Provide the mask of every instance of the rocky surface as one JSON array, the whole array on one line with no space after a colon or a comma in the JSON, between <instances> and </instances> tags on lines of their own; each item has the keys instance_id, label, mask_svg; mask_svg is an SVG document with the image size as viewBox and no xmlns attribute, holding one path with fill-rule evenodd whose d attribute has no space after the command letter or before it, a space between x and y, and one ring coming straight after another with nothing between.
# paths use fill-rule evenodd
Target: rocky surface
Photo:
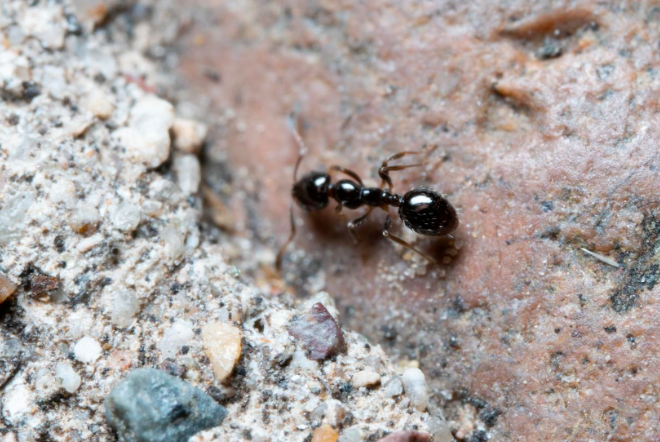
<instances>
[{"instance_id":1,"label":"rocky surface","mask_svg":"<svg viewBox=\"0 0 660 442\"><path fill-rule=\"evenodd\" d=\"M365 369L378 373L384 386L399 374L379 346L340 326L342 318L327 293L318 291L311 305L297 302L282 291L282 281L274 276L257 281L242 277L239 268L228 263L252 249L241 238L218 230L203 220L204 208L222 212L222 198L202 200L201 167L196 153L204 143L205 124L197 119L204 108L178 100L171 68L178 58L170 45L191 23L189 15L170 9L173 3L113 1L33 2L0 1L0 301L0 436L3 442L52 441L117 441L105 415L125 440L135 440L148 421L119 413L121 389L133 382L142 368L163 370L153 377L182 378L168 382L180 391L200 391L228 411L221 425L191 437L195 442L237 440L269 441L341 438L345 441L377 440L400 429L434 434L437 441L452 440L438 409L420 413L406 394L389 395L384 387L354 388L350 380ZM294 318L306 315L315 304L324 318L342 338L341 351L319 362L306 357L306 347L289 334ZM179 423L181 406L152 418L162 429ZM252 257L252 267L273 257L258 253ZM160 387L153 391L154 397L167 392Z\"/></svg>"},{"instance_id":2,"label":"rocky surface","mask_svg":"<svg viewBox=\"0 0 660 442\"><path fill-rule=\"evenodd\" d=\"M461 225L452 239L435 240L402 234L443 264L434 268L380 237L384 215L376 212L359 231L361 245L353 245L345 224L359 213L334 214L332 208L311 217L296 211L299 235L285 258L285 277L302 297L323 288L336 298L344 320L397 355L402 365L419 365L427 379L432 404L443 406L458 440L657 440L658 360L660 341L657 325L659 252L657 118L660 24L657 6L648 2L542 1L292 1L198 1L197 27L181 44L181 72L198 97L204 97L215 119L203 174L206 183L233 217L215 218L218 224L248 238L254 250L276 250L289 233L288 204L297 149L286 128L285 116L292 111L299 114L301 132L310 149L300 171L324 170L333 163L352 168L371 184L378 184L376 171L383 158L395 152L439 145L425 168L393 174L396 191L424 184L444 193L460 211ZM260 263L246 257L242 269L257 276L272 260Z\"/></svg>"}]
</instances>

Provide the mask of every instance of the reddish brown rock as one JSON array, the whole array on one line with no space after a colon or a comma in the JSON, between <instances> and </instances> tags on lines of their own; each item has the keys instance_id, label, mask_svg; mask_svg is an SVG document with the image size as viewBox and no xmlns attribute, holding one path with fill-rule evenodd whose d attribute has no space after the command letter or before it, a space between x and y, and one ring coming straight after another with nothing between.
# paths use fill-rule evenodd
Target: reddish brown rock
<instances>
[{"instance_id":1,"label":"reddish brown rock","mask_svg":"<svg viewBox=\"0 0 660 442\"><path fill-rule=\"evenodd\" d=\"M396 192L424 184L444 193L460 211L461 224L453 241L411 237L418 247L447 264L423 270L380 235L384 214L375 212L359 230L360 245L353 245L345 224L362 212L304 214L297 211L299 234L286 256L284 276L304 291L310 280L325 280L325 289L336 298L346 324L381 342L397 357L419 360L434 402L468 439L486 429L490 440L627 440L654 441L660 439L657 415L660 353L660 284L660 208L658 96L660 26L657 9L646 3L524 1L491 2L342 1L232 2L232 7L198 0L208 23L205 47L186 46L180 71L201 96L210 97L223 123L210 129L206 180L218 180L216 170L242 170L226 202L238 232L282 244L288 233L288 204L297 149L286 129L286 114L299 110L301 132L310 149L300 172L337 164L349 167L377 185L377 168L384 157L395 152L436 144L440 146L427 168L393 174ZM583 248L617 261L618 269L583 252Z\"/></svg>"},{"instance_id":2,"label":"reddish brown rock","mask_svg":"<svg viewBox=\"0 0 660 442\"><path fill-rule=\"evenodd\" d=\"M37 299L44 300L51 300L51 299L60 287L60 282L59 278L45 274L37 270L36 270L27 277L28 284L27 289L31 296Z\"/></svg>"},{"instance_id":3,"label":"reddish brown rock","mask_svg":"<svg viewBox=\"0 0 660 442\"><path fill-rule=\"evenodd\" d=\"M430 441L430 435L414 431L399 431L389 435L384 438L380 439L379 442L426 442Z\"/></svg>"},{"instance_id":4,"label":"reddish brown rock","mask_svg":"<svg viewBox=\"0 0 660 442\"><path fill-rule=\"evenodd\" d=\"M345 351L346 346L341 329L325 307L320 303L316 303L312 307L309 313L296 318L292 321L288 327L289 332L300 344L305 349L308 358L314 360L323 360L329 357L334 356Z\"/></svg>"}]
</instances>

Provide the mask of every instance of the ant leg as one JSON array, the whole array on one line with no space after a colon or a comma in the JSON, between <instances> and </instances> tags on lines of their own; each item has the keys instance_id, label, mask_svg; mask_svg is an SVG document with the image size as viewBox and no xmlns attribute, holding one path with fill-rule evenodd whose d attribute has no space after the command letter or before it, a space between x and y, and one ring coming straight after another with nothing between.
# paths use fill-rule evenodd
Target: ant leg
<instances>
[{"instance_id":1,"label":"ant leg","mask_svg":"<svg viewBox=\"0 0 660 442\"><path fill-rule=\"evenodd\" d=\"M277 270L281 270L282 261L284 253L289 245L293 240L296 233L296 229L293 208L293 201L290 205L290 219L291 231L288 239L282 246L278 252L276 258L275 265Z\"/></svg>"},{"instance_id":2,"label":"ant leg","mask_svg":"<svg viewBox=\"0 0 660 442\"><path fill-rule=\"evenodd\" d=\"M337 213L338 214L342 212L343 206L341 203L338 203L334 210L336 214Z\"/></svg>"},{"instance_id":3,"label":"ant leg","mask_svg":"<svg viewBox=\"0 0 660 442\"><path fill-rule=\"evenodd\" d=\"M385 237L391 240L396 243L401 245L408 249L413 251L425 258L428 261L433 264L437 264L437 262L432 258L414 247L410 244L403 240L389 233L389 230L391 226L392 221L389 215L387 215L385 223L382 232Z\"/></svg>"},{"instance_id":4,"label":"ant leg","mask_svg":"<svg viewBox=\"0 0 660 442\"><path fill-rule=\"evenodd\" d=\"M367 218L371 213L374 207L370 207L367 212L363 215L349 222L348 225L349 231L352 237L355 244L358 244L358 240L356 235L355 228L362 224Z\"/></svg>"},{"instance_id":5,"label":"ant leg","mask_svg":"<svg viewBox=\"0 0 660 442\"><path fill-rule=\"evenodd\" d=\"M389 192L392 190L392 182L388 172L402 170L413 167L418 167L427 164L429 156L438 148L437 143L425 152L423 151L405 151L394 154L388 157L383 161L380 169L379 170L379 175L383 181L380 187L382 187L387 183ZM425 153L423 162L417 164L398 166L388 166L388 162L410 155L420 155Z\"/></svg>"},{"instance_id":6,"label":"ant leg","mask_svg":"<svg viewBox=\"0 0 660 442\"><path fill-rule=\"evenodd\" d=\"M334 171L338 171L345 174L349 176L359 183L360 185L364 185L361 179L358 175L358 174L352 171L341 166L333 165L328 170L328 172Z\"/></svg>"}]
</instances>

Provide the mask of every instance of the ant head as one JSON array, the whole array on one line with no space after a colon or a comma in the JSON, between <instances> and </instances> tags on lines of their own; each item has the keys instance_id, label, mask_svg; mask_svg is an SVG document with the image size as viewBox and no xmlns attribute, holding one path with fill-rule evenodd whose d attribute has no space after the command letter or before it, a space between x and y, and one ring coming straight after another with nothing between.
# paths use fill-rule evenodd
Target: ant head
<instances>
[{"instance_id":1,"label":"ant head","mask_svg":"<svg viewBox=\"0 0 660 442\"><path fill-rule=\"evenodd\" d=\"M438 236L448 234L457 228L459 224L457 213L453 206L442 196L438 193L428 189L413 189L405 194L402 199L399 209L399 215L407 227L419 234Z\"/></svg>"},{"instance_id":2,"label":"ant head","mask_svg":"<svg viewBox=\"0 0 660 442\"><path fill-rule=\"evenodd\" d=\"M310 172L304 176L294 184L292 192L293 197L302 208L309 211L321 210L327 206L329 201L328 189L331 183L331 178L327 173L319 172Z\"/></svg>"}]
</instances>

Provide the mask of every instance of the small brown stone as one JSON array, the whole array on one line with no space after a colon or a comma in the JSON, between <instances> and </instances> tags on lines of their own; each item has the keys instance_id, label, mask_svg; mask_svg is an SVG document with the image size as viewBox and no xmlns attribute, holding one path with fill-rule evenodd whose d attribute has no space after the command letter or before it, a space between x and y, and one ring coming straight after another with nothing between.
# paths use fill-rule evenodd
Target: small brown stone
<instances>
[{"instance_id":1,"label":"small brown stone","mask_svg":"<svg viewBox=\"0 0 660 442\"><path fill-rule=\"evenodd\" d=\"M202 330L202 339L205 352L211 363L216 379L221 381L227 378L233 370L241 354L241 345L242 335L241 330L231 324L223 323L209 323L204 326Z\"/></svg>"},{"instance_id":2,"label":"small brown stone","mask_svg":"<svg viewBox=\"0 0 660 442\"><path fill-rule=\"evenodd\" d=\"M346 351L347 347L341 329L322 303L315 303L308 314L294 319L288 327L289 334L301 342L302 346L306 349L308 358L314 360L322 360Z\"/></svg>"},{"instance_id":3,"label":"small brown stone","mask_svg":"<svg viewBox=\"0 0 660 442\"><path fill-rule=\"evenodd\" d=\"M312 442L336 442L338 438L338 432L329 425L325 424L316 429L313 433Z\"/></svg>"},{"instance_id":4,"label":"small brown stone","mask_svg":"<svg viewBox=\"0 0 660 442\"><path fill-rule=\"evenodd\" d=\"M55 292L59 289L60 283L60 279L57 277L47 275L35 270L28 278L28 290L32 297L42 300L50 300Z\"/></svg>"},{"instance_id":5,"label":"small brown stone","mask_svg":"<svg viewBox=\"0 0 660 442\"><path fill-rule=\"evenodd\" d=\"M377 442L426 442L430 441L430 434L413 431L399 431L389 435L381 439Z\"/></svg>"},{"instance_id":6,"label":"small brown stone","mask_svg":"<svg viewBox=\"0 0 660 442\"><path fill-rule=\"evenodd\" d=\"M0 305L11 296L17 289L17 285L12 282L9 278L2 274L0 274Z\"/></svg>"}]
</instances>

